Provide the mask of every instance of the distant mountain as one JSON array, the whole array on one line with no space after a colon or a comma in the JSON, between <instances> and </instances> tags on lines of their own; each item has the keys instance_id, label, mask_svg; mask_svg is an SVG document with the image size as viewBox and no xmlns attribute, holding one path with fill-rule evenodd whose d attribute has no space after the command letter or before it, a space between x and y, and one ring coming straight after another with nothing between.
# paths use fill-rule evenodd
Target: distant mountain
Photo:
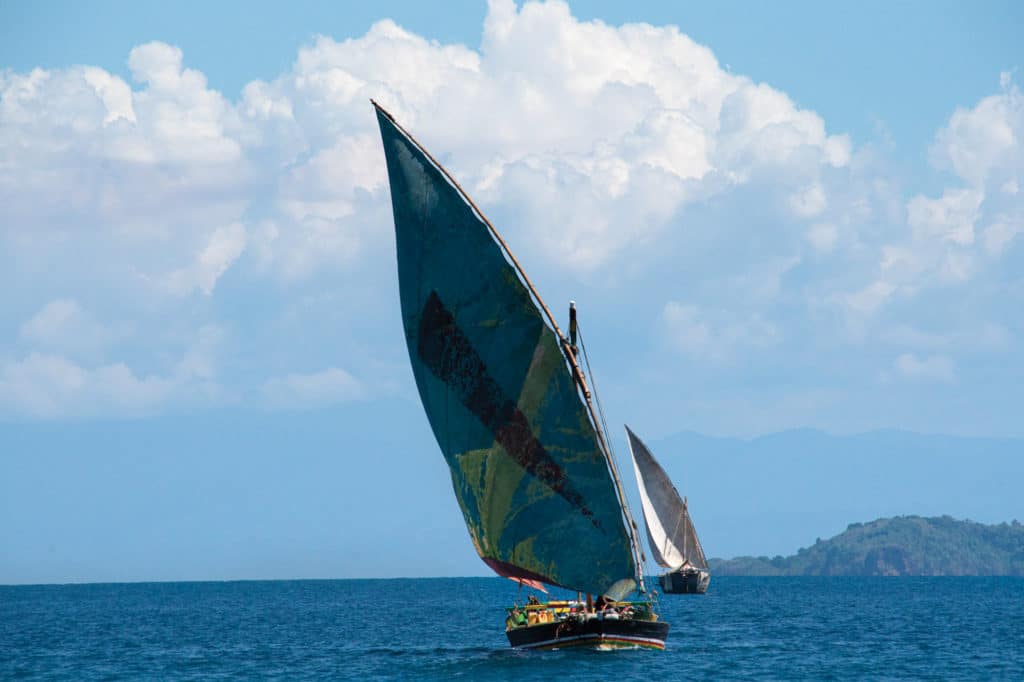
<instances>
[{"instance_id":1,"label":"distant mountain","mask_svg":"<svg viewBox=\"0 0 1024 682\"><path fill-rule=\"evenodd\" d=\"M1024 576L1024 526L1017 521L995 525L956 520L948 516L936 517L902 516L880 519L866 524L853 523L843 532L827 541L819 539L813 546L801 549L794 555L786 557L740 557L732 559L710 559L712 575L767 575L882 576L999 575Z\"/></svg>"}]
</instances>

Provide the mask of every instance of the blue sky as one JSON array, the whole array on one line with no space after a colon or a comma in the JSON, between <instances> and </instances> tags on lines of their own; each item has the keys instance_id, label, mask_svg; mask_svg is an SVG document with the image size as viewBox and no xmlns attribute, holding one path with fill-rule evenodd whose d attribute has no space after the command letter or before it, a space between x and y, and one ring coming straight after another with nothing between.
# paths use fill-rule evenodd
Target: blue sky
<instances>
[{"instance_id":1,"label":"blue sky","mask_svg":"<svg viewBox=\"0 0 1024 682\"><path fill-rule=\"evenodd\" d=\"M1024 279L1024 103L1019 86L1021 7L1016 3L878 3L844 6L813 3L731 3L678 7L677 3L449 4L440 12L415 3L300 3L286 10L273 3L89 4L39 2L0 6L0 243L0 420L8 426L7 484L24 490L40 452L64 464L47 469L51 485L74 484L65 433L83 462L101 462L127 443L176 443L237 473L223 500L274 484L273 470L247 467L252 438L211 442L209 420L275 429L267 443L289 443L288 432L320 433L335 448L397 430L391 447L318 459L336 477L372 481L383 464L438 485L399 484L402 494L458 526L457 510L419 408L400 333L389 203L368 97L378 98L455 172L502 231L553 308L575 298L608 415L655 442L681 430L741 438L807 426L842 435L887 428L975 437L1020 437ZM31 497L1 508L0 530L27 555L44 548L9 579L149 576L146 562L122 572L104 559L148 531L130 494L123 498L124 532L70 553L107 568L77 573L47 564L48 547L68 546L61 519L74 510ZM152 449L149 471L112 468L69 500L117 499L176 457L171 445ZM308 523L335 519L338 548L361 546L339 500L312 517L310 492L273 497ZM217 534L182 527L175 556L189 557ZM174 562L164 577L232 577L227 563L193 573ZM386 510L378 523L394 537L413 538L400 512ZM460 553L454 565L432 559L433 572L478 571L479 566ZM332 575L330 566L304 569L277 563L272 575ZM270 516L263 550L295 530ZM246 515L236 515L223 533L247 538ZM330 545L326 537L289 544L289 553ZM755 544L754 534L720 545L729 554ZM298 456L263 446L261 458ZM183 484L182 496L218 494ZM127 423L138 440L118 441ZM809 538L829 531L806 525Z\"/></svg>"}]
</instances>

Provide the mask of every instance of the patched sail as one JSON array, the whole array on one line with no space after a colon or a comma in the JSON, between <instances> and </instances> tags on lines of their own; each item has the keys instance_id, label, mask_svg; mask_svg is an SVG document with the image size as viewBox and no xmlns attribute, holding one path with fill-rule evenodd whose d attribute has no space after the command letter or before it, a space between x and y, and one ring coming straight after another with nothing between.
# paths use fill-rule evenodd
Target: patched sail
<instances>
[{"instance_id":1,"label":"patched sail","mask_svg":"<svg viewBox=\"0 0 1024 682\"><path fill-rule=\"evenodd\" d=\"M423 406L450 471L455 492L475 548L483 560L499 575L617 597L632 589L637 567L617 494L601 446L556 338L487 226L427 153L378 106L378 120L387 162L395 224L402 317L410 359Z\"/></svg>"},{"instance_id":2,"label":"patched sail","mask_svg":"<svg viewBox=\"0 0 1024 682\"><path fill-rule=\"evenodd\" d=\"M686 506L666 473L646 446L627 426L626 429L640 495L650 545L654 559L663 567L675 570L685 565L689 565L699 569L707 569L707 562Z\"/></svg>"}]
</instances>

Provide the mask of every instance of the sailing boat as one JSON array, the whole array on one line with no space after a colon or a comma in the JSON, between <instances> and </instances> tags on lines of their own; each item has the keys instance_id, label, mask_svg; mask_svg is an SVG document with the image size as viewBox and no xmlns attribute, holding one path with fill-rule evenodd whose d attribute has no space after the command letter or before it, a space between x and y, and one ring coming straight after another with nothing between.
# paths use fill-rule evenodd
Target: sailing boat
<instances>
[{"instance_id":1,"label":"sailing boat","mask_svg":"<svg viewBox=\"0 0 1024 682\"><path fill-rule=\"evenodd\" d=\"M424 409L450 471L455 494L476 552L495 573L537 590L552 585L578 592L575 600L541 602L532 596L529 604L510 606L505 624L511 646L524 648L553 648L576 646L663 648L669 625L658 618L649 599L623 601L634 592L646 596L641 568L643 557L614 462L594 410L587 383L576 357L575 338L567 340L501 236L444 167L378 104L374 104L385 153L394 216L402 320L411 364Z\"/></svg>"},{"instance_id":2,"label":"sailing boat","mask_svg":"<svg viewBox=\"0 0 1024 682\"><path fill-rule=\"evenodd\" d=\"M664 593L705 593L711 580L705 556L688 510L687 500L680 497L668 476L642 441L626 426L627 434L646 524L649 544L655 561L670 571L658 577Z\"/></svg>"}]
</instances>

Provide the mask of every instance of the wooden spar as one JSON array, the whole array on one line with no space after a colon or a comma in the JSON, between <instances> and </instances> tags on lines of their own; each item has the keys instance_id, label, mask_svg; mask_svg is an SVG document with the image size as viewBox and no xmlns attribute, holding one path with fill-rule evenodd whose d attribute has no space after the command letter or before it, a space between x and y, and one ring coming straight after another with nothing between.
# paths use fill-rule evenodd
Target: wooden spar
<instances>
[{"instance_id":1,"label":"wooden spar","mask_svg":"<svg viewBox=\"0 0 1024 682\"><path fill-rule=\"evenodd\" d=\"M446 168L407 130L380 104L371 98L371 104L394 124L434 165L456 189L490 231L515 269L530 293L541 309L556 335L563 353L570 365L575 379L582 392L589 415L598 438L599 445L611 473L629 534L637 570L639 585L643 589L643 570L636 525L629 511L626 499L614 460L606 441L594 408L585 378L569 342L563 334L555 318L539 294L501 235L482 211Z\"/></svg>"}]
</instances>

